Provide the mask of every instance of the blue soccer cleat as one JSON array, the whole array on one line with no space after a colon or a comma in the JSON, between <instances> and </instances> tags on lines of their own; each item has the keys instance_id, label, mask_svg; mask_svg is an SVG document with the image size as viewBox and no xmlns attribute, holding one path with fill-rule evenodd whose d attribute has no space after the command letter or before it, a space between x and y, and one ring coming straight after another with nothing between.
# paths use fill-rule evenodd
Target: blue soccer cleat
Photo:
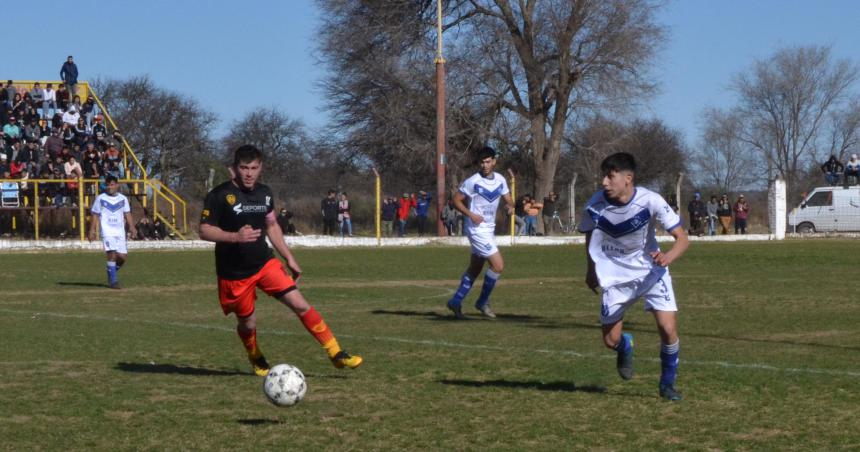
<instances>
[{"instance_id":1,"label":"blue soccer cleat","mask_svg":"<svg viewBox=\"0 0 860 452\"><path fill-rule=\"evenodd\" d=\"M634 374L634 361L633 357L634 351L634 343L633 336L625 332L622 336L626 339L629 345L626 351L619 351L617 355L617 370L620 377L625 380L631 380Z\"/></svg>"}]
</instances>

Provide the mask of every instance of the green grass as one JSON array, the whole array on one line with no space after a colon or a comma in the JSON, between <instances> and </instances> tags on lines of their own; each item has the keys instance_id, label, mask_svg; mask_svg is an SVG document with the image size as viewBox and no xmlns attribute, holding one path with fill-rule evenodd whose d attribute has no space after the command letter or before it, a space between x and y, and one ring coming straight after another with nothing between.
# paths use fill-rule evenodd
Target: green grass
<instances>
[{"instance_id":1,"label":"green grass","mask_svg":"<svg viewBox=\"0 0 860 452\"><path fill-rule=\"evenodd\" d=\"M616 376L613 354L601 346L598 298L585 288L583 246L502 248L507 268L492 298L498 321L480 321L471 308L478 287L467 300L469 321L451 321L443 306L468 261L467 248L295 250L305 272L301 287L348 351L363 355L366 363L356 371L335 370L292 313L265 296L258 301L259 340L270 361L294 363L306 373L310 389L304 401L293 408L277 408L264 400L260 378L251 375L231 317L223 317L218 306L212 252L133 252L121 275L125 291L105 290L101 253L0 254L0 450L253 449L419 450L712 449L827 450L860 447L857 408L860 404L860 307L857 283L860 242L840 240L771 243L696 243L671 270L680 307L679 325L682 347L678 386L686 398L677 404L657 398L659 340L651 317L637 304L625 318L637 341L637 377L626 383Z\"/></svg>"}]
</instances>

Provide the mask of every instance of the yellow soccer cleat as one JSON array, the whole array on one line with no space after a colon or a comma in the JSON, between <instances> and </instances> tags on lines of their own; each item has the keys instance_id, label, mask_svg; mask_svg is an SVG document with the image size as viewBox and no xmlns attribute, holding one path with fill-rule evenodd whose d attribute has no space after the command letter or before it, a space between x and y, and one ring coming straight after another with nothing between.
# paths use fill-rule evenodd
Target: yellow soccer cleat
<instances>
[{"instance_id":1,"label":"yellow soccer cleat","mask_svg":"<svg viewBox=\"0 0 860 452\"><path fill-rule=\"evenodd\" d=\"M331 360L334 366L339 369L347 367L354 369L360 366L363 360L360 356L353 356L342 350L335 355Z\"/></svg>"},{"instance_id":2,"label":"yellow soccer cleat","mask_svg":"<svg viewBox=\"0 0 860 452\"><path fill-rule=\"evenodd\" d=\"M270 367L264 356L260 354L256 357L249 355L248 357L249 361L252 365L254 372L257 376L265 377L269 373Z\"/></svg>"}]
</instances>

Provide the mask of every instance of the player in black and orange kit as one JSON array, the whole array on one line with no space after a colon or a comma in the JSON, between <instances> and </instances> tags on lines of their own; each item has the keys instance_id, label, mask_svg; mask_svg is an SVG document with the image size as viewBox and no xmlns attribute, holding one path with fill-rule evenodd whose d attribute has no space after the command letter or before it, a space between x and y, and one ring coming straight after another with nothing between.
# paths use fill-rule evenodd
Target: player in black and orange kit
<instances>
[{"instance_id":1,"label":"player in black and orange kit","mask_svg":"<svg viewBox=\"0 0 860 452\"><path fill-rule=\"evenodd\" d=\"M216 187L207 195L201 217L199 233L201 239L217 243L215 248L220 304L225 315L235 314L238 322L237 331L257 375L266 376L270 367L257 344L255 306L257 287L293 310L305 327L322 345L336 368L356 368L362 363L362 357L351 355L341 349L336 339L320 315L305 299L294 283L301 276L301 269L285 242L283 232L276 219L272 194L268 186L258 183L262 168L262 152L249 144L236 149L232 167L233 179ZM273 253L266 242L266 236L285 261L286 267Z\"/></svg>"}]
</instances>

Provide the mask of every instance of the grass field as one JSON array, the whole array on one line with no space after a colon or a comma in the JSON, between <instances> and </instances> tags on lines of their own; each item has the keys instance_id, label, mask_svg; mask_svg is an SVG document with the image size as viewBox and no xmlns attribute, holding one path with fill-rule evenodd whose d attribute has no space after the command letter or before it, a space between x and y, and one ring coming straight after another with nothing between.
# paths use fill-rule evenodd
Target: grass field
<instances>
[{"instance_id":1,"label":"grass field","mask_svg":"<svg viewBox=\"0 0 860 452\"><path fill-rule=\"evenodd\" d=\"M451 321L444 307L467 261L467 248L295 250L305 272L300 288L326 319L347 350L365 357L365 364L356 371L336 370L291 312L264 296L258 303L260 345L271 361L295 364L306 373L310 390L303 402L292 408L274 408L261 394L261 379L251 375L231 318L223 317L217 304L212 252L133 252L121 275L125 291L104 289L103 257L100 253L0 254L0 450L259 449L427 450L712 449L824 450L860 448L860 358L859 241L822 240L773 243L697 243L671 268L680 309L681 362L678 387L686 399L676 404L657 398L659 341L651 317L638 305L627 314L627 326L637 340L637 376L627 383L616 377L614 355L601 346L598 299L583 286L583 246L502 248L508 265L492 299L499 320L480 320L469 307L467 321Z\"/></svg>"}]
</instances>

